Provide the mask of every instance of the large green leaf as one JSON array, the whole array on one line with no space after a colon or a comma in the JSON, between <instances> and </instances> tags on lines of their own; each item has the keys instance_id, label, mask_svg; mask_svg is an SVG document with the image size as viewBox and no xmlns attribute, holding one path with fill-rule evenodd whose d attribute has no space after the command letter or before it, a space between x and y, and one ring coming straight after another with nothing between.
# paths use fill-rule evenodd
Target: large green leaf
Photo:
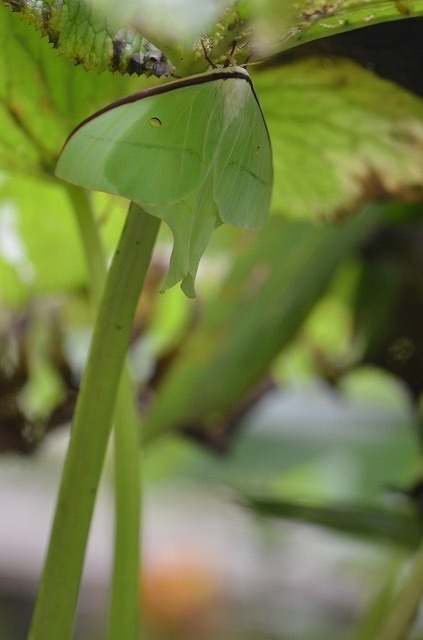
<instances>
[{"instance_id":1,"label":"large green leaf","mask_svg":"<svg viewBox=\"0 0 423 640\"><path fill-rule=\"evenodd\" d=\"M295 217L318 218L337 217L356 210L360 203L387 196L409 199L423 197L423 101L393 83L381 78L346 59L321 57L302 60L257 74L253 78L268 126L273 148L275 171L273 206L275 210Z\"/></svg>"}]
</instances>

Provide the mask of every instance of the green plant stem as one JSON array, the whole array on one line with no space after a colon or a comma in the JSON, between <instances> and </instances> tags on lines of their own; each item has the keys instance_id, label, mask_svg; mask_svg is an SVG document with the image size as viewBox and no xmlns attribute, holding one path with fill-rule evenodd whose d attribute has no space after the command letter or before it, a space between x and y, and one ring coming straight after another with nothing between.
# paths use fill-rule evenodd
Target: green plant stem
<instances>
[{"instance_id":1,"label":"green plant stem","mask_svg":"<svg viewBox=\"0 0 423 640\"><path fill-rule=\"evenodd\" d=\"M139 636L139 617L140 603L138 587L141 573L139 554L140 540L140 516L141 492L140 456L141 451L140 428L130 428L134 423L138 425L137 415L127 415L135 412L134 399L131 389L128 369L124 368L115 407L115 428L114 432L115 450L115 528L114 559L111 585L107 635L107 640L136 640ZM125 425L125 415L128 419Z\"/></svg>"},{"instance_id":2,"label":"green plant stem","mask_svg":"<svg viewBox=\"0 0 423 640\"><path fill-rule=\"evenodd\" d=\"M421 600L423 592L423 541L416 554L408 576L401 588L391 607L388 615L384 623L375 637L375 640L405 640L410 632L411 626Z\"/></svg>"},{"instance_id":3,"label":"green plant stem","mask_svg":"<svg viewBox=\"0 0 423 640\"><path fill-rule=\"evenodd\" d=\"M160 221L149 215L132 202L126 222L110 268L93 333L87 364L78 398L69 446L65 462L49 546L40 585L29 636L29 640L66 639L71 637L74 617L87 540L94 504L110 432L115 402L136 305L150 260Z\"/></svg>"},{"instance_id":4,"label":"green plant stem","mask_svg":"<svg viewBox=\"0 0 423 640\"><path fill-rule=\"evenodd\" d=\"M63 183L72 206L76 221L87 267L90 292L90 298L96 310L99 306L107 274L106 257L96 221L93 212L88 192L81 188L67 183Z\"/></svg>"},{"instance_id":5,"label":"green plant stem","mask_svg":"<svg viewBox=\"0 0 423 640\"><path fill-rule=\"evenodd\" d=\"M141 488L140 465L141 444L139 436L141 427L136 410L135 400L128 368L124 366L115 407L114 431L115 481L115 526L113 564L111 584L107 640L135 639L138 635L139 627L139 604L138 585L140 578L140 532ZM64 183L74 211L79 230L87 266L92 301L96 309L99 305L107 273L105 254L98 228L87 191L73 185Z\"/></svg>"}]
</instances>

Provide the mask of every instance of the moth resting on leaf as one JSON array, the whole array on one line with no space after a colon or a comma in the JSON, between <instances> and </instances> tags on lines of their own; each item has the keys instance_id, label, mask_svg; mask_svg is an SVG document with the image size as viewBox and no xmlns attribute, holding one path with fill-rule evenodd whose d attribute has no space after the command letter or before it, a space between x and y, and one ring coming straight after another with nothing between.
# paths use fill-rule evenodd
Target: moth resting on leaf
<instances>
[{"instance_id":1,"label":"moth resting on leaf","mask_svg":"<svg viewBox=\"0 0 423 640\"><path fill-rule=\"evenodd\" d=\"M174 245L168 273L163 286L167 288L182 280L182 288L189 297L195 295L194 280L198 265L213 230L222 223L251 228L261 227L267 216L270 202L273 172L270 141L263 115L247 71L240 67L215 68L207 73L147 89L113 103L83 121L70 135L60 155L56 171L60 178L83 187L121 196L134 201L150 214L165 221L174 235Z\"/></svg>"}]
</instances>

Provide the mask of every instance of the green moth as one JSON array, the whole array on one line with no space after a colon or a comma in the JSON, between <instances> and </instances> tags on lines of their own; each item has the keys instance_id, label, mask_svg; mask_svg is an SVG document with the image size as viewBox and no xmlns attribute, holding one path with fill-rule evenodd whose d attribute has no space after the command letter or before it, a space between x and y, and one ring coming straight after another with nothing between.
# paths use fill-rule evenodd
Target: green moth
<instances>
[{"instance_id":1,"label":"green moth","mask_svg":"<svg viewBox=\"0 0 423 640\"><path fill-rule=\"evenodd\" d=\"M56 171L58 176L76 185L121 196L136 202L149 213L163 219L171 228L175 242L165 288L183 279L183 287L188 295L194 295L193 283L198 264L214 228L223 222L256 229L264 223L269 209L273 174L270 142L265 122L248 73L241 67L215 68L207 73L147 89L111 104L85 120L71 133L60 155Z\"/></svg>"}]
</instances>

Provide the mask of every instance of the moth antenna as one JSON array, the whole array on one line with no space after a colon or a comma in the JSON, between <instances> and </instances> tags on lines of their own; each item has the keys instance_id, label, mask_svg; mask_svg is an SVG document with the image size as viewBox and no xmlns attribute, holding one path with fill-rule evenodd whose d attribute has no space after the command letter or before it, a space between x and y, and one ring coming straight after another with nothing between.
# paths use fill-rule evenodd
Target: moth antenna
<instances>
[{"instance_id":1,"label":"moth antenna","mask_svg":"<svg viewBox=\"0 0 423 640\"><path fill-rule=\"evenodd\" d=\"M201 38L200 42L204 53L204 56L206 60L213 69L217 68L216 67L216 66L212 61L209 56L207 51L203 40Z\"/></svg>"},{"instance_id":2,"label":"moth antenna","mask_svg":"<svg viewBox=\"0 0 423 640\"><path fill-rule=\"evenodd\" d=\"M239 64L235 58L234 55L237 48L237 41L238 40L234 39L231 44L231 49L229 54L228 54L224 64L224 68L226 68L230 66L244 66L248 61L248 57L247 59L243 64ZM242 49L242 47L239 48Z\"/></svg>"},{"instance_id":3,"label":"moth antenna","mask_svg":"<svg viewBox=\"0 0 423 640\"><path fill-rule=\"evenodd\" d=\"M250 51L245 61L242 66L249 64L249 62L253 55L253 51Z\"/></svg>"}]
</instances>

